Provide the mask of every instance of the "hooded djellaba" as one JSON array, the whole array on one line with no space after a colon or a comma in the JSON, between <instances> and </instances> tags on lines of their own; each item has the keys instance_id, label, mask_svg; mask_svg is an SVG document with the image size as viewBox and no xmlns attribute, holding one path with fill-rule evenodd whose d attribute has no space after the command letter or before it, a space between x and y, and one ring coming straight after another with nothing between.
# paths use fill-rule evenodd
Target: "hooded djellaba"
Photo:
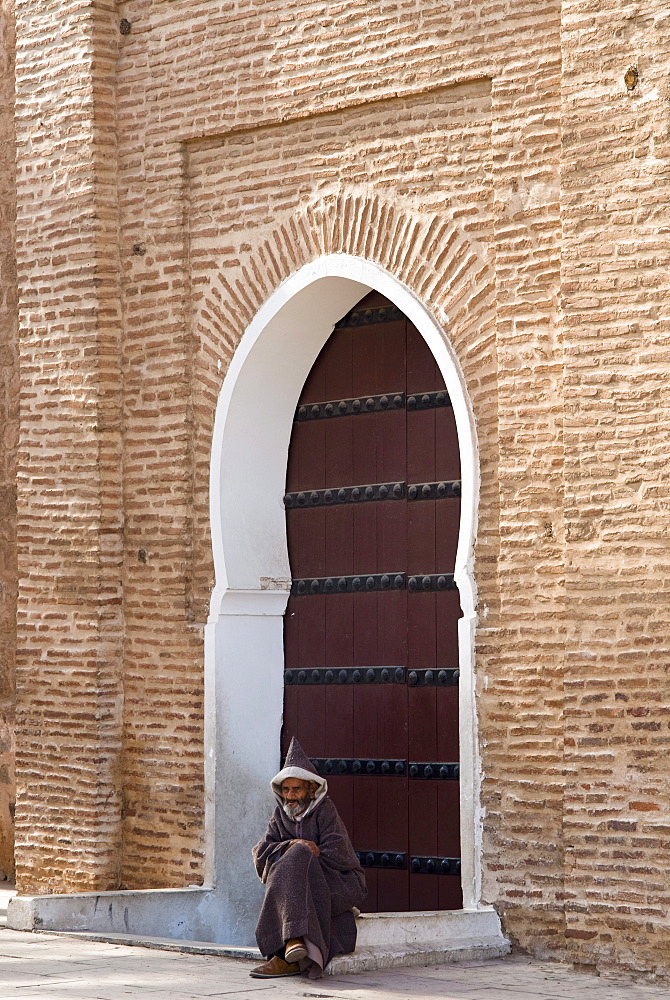
<instances>
[{"instance_id":1,"label":"hooded djellaba","mask_svg":"<svg viewBox=\"0 0 670 1000\"><path fill-rule=\"evenodd\" d=\"M344 825L327 793L327 781L319 775L294 736L291 742L284 766L271 782L277 804L264 837L252 851L257 873L267 889L255 931L260 953L267 958L284 955L286 941L302 938L307 955L299 964L301 972L307 972L311 978L318 978L333 956L354 951L356 941L356 924L353 909L359 907L367 893L364 874ZM288 814L281 792L282 782L289 778L295 778L313 783L314 794L306 809L293 818ZM313 841L321 851L318 857L303 843L287 849L293 840Z\"/></svg>"}]
</instances>

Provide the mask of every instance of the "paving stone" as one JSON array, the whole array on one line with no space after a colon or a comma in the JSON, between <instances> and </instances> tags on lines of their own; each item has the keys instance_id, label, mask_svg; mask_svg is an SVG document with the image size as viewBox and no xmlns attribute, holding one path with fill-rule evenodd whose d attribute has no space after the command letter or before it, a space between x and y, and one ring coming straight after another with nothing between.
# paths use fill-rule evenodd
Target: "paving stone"
<instances>
[{"instance_id":1,"label":"paving stone","mask_svg":"<svg viewBox=\"0 0 670 1000\"><path fill-rule=\"evenodd\" d=\"M245 960L162 951L80 940L58 935L34 934L4 930L0 931L0 1000L127 1000L134 997L149 1000L203 1000L220 997L235 1000L317 1000L322 997L343 1000L531 1000L667 1000L668 988L615 979L595 978L558 964L534 961L516 956L493 961L409 968L329 977L314 982L301 977L271 981L251 980L248 973L254 964Z\"/></svg>"}]
</instances>

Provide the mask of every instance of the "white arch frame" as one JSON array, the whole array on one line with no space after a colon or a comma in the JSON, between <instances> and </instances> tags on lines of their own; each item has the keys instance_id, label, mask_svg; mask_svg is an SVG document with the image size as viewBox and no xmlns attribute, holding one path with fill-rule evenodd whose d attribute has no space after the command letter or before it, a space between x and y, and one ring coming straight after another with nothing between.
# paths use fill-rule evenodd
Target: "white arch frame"
<instances>
[{"instance_id":1,"label":"white arch frame","mask_svg":"<svg viewBox=\"0 0 670 1000\"><path fill-rule=\"evenodd\" d=\"M283 695L283 619L290 581L283 498L293 413L305 378L338 319L373 288L396 304L422 334L440 369L453 404L461 457L462 492L460 533L454 572L464 616L459 621L462 885L465 910L488 909L481 902L481 847L480 774L474 680L474 643L476 596L473 558L479 491L479 467L474 417L458 359L444 331L410 289L382 267L361 258L338 253L316 259L287 278L266 301L247 328L229 366L218 400L213 437L210 488L210 511L216 580L206 629L205 660L206 837L207 879L215 886L221 914L218 939L241 944L251 941L261 890L250 869L248 852L266 821L271 802L267 780L278 768Z\"/></svg>"}]
</instances>

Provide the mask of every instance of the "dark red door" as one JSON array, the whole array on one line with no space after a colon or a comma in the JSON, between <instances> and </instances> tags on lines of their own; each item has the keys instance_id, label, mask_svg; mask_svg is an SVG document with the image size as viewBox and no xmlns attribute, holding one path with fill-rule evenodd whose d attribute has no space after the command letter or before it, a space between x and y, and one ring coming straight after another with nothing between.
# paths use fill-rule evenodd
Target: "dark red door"
<instances>
[{"instance_id":1,"label":"dark red door","mask_svg":"<svg viewBox=\"0 0 670 1000\"><path fill-rule=\"evenodd\" d=\"M460 512L459 452L452 407L434 358L417 330L393 304L373 291L340 321L314 364L300 396L291 440L285 501L292 586L285 618L285 705L283 751L294 733L321 773L327 775L331 793L366 869L369 893L365 908L371 912L461 908L458 767L458 594L452 581Z\"/></svg>"}]
</instances>

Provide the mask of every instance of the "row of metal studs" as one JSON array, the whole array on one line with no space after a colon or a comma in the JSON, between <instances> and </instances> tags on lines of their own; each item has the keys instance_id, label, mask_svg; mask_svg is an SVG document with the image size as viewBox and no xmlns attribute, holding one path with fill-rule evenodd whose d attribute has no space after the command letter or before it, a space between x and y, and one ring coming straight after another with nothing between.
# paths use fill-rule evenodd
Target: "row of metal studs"
<instances>
[{"instance_id":1,"label":"row of metal studs","mask_svg":"<svg viewBox=\"0 0 670 1000\"><path fill-rule=\"evenodd\" d=\"M366 484L348 487L332 488L299 491L285 494L283 500L285 508L300 508L375 501L400 500L407 496L408 501L414 501L447 498L458 498L461 494L461 481L444 481L434 483L412 484L406 488L406 483Z\"/></svg>"},{"instance_id":2,"label":"row of metal studs","mask_svg":"<svg viewBox=\"0 0 670 1000\"><path fill-rule=\"evenodd\" d=\"M402 590L406 587L410 592L457 590L453 574L430 574L408 577L403 573L378 574L332 577L293 579L291 587L292 596L326 595L368 591Z\"/></svg>"},{"instance_id":3,"label":"row of metal studs","mask_svg":"<svg viewBox=\"0 0 670 1000\"><path fill-rule=\"evenodd\" d=\"M392 759L388 760L376 759L348 759L310 758L315 768L319 774L356 775L380 775L405 776L407 762L403 760Z\"/></svg>"},{"instance_id":4,"label":"row of metal studs","mask_svg":"<svg viewBox=\"0 0 670 1000\"><path fill-rule=\"evenodd\" d=\"M371 308L363 310L353 310L335 324L335 329L350 328L386 322L398 321L405 318L403 313L395 306Z\"/></svg>"},{"instance_id":5,"label":"row of metal studs","mask_svg":"<svg viewBox=\"0 0 670 1000\"><path fill-rule=\"evenodd\" d=\"M369 484L357 486L304 491L285 494L283 501L285 508L298 507L309 507L373 501L398 500L403 499L405 495L405 483L397 483Z\"/></svg>"},{"instance_id":6,"label":"row of metal studs","mask_svg":"<svg viewBox=\"0 0 670 1000\"><path fill-rule=\"evenodd\" d=\"M321 419L330 419L338 417L362 415L368 413L381 412L391 409L397 410L405 408L411 411L451 406L451 400L445 389L436 391L406 395L399 392L359 397L299 404L296 410L294 420L298 422Z\"/></svg>"},{"instance_id":7,"label":"row of metal studs","mask_svg":"<svg viewBox=\"0 0 670 1000\"><path fill-rule=\"evenodd\" d=\"M406 406L405 393L389 393L365 397L348 398L305 404L301 404L297 407L294 419L299 422L311 420L349 416L377 412L382 412L389 409L400 410Z\"/></svg>"},{"instance_id":8,"label":"row of metal studs","mask_svg":"<svg viewBox=\"0 0 670 1000\"><path fill-rule=\"evenodd\" d=\"M414 779L431 780L437 779L442 780L459 780L459 763L433 762L427 763L410 763L409 768L409 777Z\"/></svg>"},{"instance_id":9,"label":"row of metal studs","mask_svg":"<svg viewBox=\"0 0 670 1000\"><path fill-rule=\"evenodd\" d=\"M431 874L460 875L461 871L461 860L458 858L451 858L423 856L412 856L410 864L410 871L415 874Z\"/></svg>"},{"instance_id":10,"label":"row of metal studs","mask_svg":"<svg viewBox=\"0 0 670 1000\"><path fill-rule=\"evenodd\" d=\"M461 875L461 859L429 856L411 856L410 865L410 871L414 874L428 874ZM406 870L406 854L402 852L386 851L355 851L362 867L371 868L390 868L400 870Z\"/></svg>"},{"instance_id":11,"label":"row of metal studs","mask_svg":"<svg viewBox=\"0 0 670 1000\"><path fill-rule=\"evenodd\" d=\"M284 678L286 685L342 684L407 683L411 686L458 686L460 674L459 668L407 670L403 667L356 667L354 668L317 668L285 669Z\"/></svg>"},{"instance_id":12,"label":"row of metal studs","mask_svg":"<svg viewBox=\"0 0 670 1000\"><path fill-rule=\"evenodd\" d=\"M394 759L387 760L375 759L311 758L312 763L319 774L332 775L370 775L403 776L409 773L409 778L427 780L459 780L459 764L455 762L410 762L407 772L407 761Z\"/></svg>"},{"instance_id":13,"label":"row of metal studs","mask_svg":"<svg viewBox=\"0 0 670 1000\"><path fill-rule=\"evenodd\" d=\"M296 684L300 685L311 684L341 684L406 683L406 667L369 667L367 668L336 668L286 669L284 675L285 683L289 685Z\"/></svg>"}]
</instances>

